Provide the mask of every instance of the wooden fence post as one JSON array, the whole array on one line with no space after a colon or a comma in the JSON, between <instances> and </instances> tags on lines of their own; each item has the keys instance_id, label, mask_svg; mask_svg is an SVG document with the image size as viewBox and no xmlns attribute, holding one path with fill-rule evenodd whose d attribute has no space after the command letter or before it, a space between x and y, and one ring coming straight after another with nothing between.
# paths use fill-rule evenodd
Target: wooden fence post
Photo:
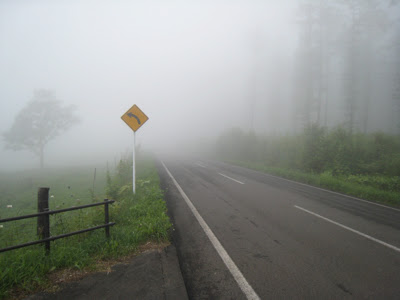
<instances>
[{"instance_id":1,"label":"wooden fence post","mask_svg":"<svg viewBox=\"0 0 400 300\"><path fill-rule=\"evenodd\" d=\"M109 204L107 203L105 203L105 224L108 224L109 222ZM105 233L107 238L111 237L110 236L109 230L109 226L106 226L105 229ZM108 201L108 199L104 199L104 201Z\"/></svg>"},{"instance_id":2,"label":"wooden fence post","mask_svg":"<svg viewBox=\"0 0 400 300\"><path fill-rule=\"evenodd\" d=\"M42 215L38 217L37 226L37 233L39 237L39 239L45 239L50 237L50 228L49 215ZM38 212L44 212L49 210L49 190L50 188L43 187L38 189ZM48 255L50 252L50 241L46 241L45 244L46 254Z\"/></svg>"}]
</instances>

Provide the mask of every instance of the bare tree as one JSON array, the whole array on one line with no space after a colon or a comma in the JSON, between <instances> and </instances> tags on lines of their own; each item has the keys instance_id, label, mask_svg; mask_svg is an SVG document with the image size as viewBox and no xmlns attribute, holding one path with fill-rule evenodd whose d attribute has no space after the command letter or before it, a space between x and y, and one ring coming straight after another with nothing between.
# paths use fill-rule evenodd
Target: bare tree
<instances>
[{"instance_id":1,"label":"bare tree","mask_svg":"<svg viewBox=\"0 0 400 300\"><path fill-rule=\"evenodd\" d=\"M315 6L311 3L307 2L300 5L298 15L298 21L300 31L295 70L295 81L294 96L295 111L297 116L304 127L312 123L313 121L312 115L315 110L313 90L315 85L315 78L313 73L314 69L314 61L313 57L314 47L313 43L314 41L313 36L314 16Z\"/></svg>"},{"instance_id":2,"label":"bare tree","mask_svg":"<svg viewBox=\"0 0 400 300\"><path fill-rule=\"evenodd\" d=\"M346 107L345 120L348 131L352 132L356 125L357 116L359 114L360 126L365 133L368 127L369 113L369 108L371 100L371 90L375 81L373 76L376 63L377 46L387 27L387 18L379 3L375 0L345 0L344 3L349 15L349 22L347 31L346 48L345 92L345 99Z\"/></svg>"},{"instance_id":3,"label":"bare tree","mask_svg":"<svg viewBox=\"0 0 400 300\"><path fill-rule=\"evenodd\" d=\"M306 0L302 2L298 9L299 41L297 52L297 64L295 67L295 102L297 115L300 116L303 126L307 126L311 124L322 124L327 125L328 113L328 94L330 57L331 53L336 51L334 42L338 25L334 20L336 8L329 2L321 0L317 1Z\"/></svg>"}]
</instances>

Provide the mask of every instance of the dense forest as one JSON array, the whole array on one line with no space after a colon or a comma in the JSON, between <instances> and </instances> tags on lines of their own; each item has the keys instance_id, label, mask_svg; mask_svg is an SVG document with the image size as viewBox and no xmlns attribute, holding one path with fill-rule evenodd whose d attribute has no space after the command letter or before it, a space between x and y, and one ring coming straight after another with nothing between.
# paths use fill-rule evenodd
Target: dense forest
<instances>
[{"instance_id":1,"label":"dense forest","mask_svg":"<svg viewBox=\"0 0 400 300\"><path fill-rule=\"evenodd\" d=\"M284 51L275 54L274 62L267 62L263 53L271 52L271 46L262 42L262 35L257 35L258 41L254 41L253 74L250 85L253 90L248 104L249 116L248 129L261 133L285 133L301 132L305 127L314 124L331 128L341 125L350 132L361 132L365 133L379 131L391 134L400 134L400 1L357 0L325 1L301 1L297 8L292 21L296 24L297 36L294 55Z\"/></svg>"}]
</instances>

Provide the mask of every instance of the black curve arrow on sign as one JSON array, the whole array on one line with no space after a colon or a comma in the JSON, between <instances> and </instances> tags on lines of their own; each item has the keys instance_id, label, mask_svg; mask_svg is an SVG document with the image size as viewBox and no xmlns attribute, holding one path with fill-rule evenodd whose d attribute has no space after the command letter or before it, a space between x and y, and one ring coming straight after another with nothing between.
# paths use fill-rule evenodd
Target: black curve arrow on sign
<instances>
[{"instance_id":1,"label":"black curve arrow on sign","mask_svg":"<svg viewBox=\"0 0 400 300\"><path fill-rule=\"evenodd\" d=\"M134 114L130 112L126 114L128 115L128 117L132 118L132 117L136 119L139 125L141 124L140 119Z\"/></svg>"}]
</instances>

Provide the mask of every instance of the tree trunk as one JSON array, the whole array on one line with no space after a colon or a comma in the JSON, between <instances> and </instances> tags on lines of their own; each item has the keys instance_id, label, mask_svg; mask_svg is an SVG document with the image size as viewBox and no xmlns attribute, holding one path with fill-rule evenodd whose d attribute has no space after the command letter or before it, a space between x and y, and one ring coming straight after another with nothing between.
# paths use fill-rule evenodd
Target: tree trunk
<instances>
[{"instance_id":1,"label":"tree trunk","mask_svg":"<svg viewBox=\"0 0 400 300\"><path fill-rule=\"evenodd\" d=\"M356 67L357 51L356 47L358 46L357 42L358 34L358 18L359 20L358 8L354 2L351 2L351 24L348 49L347 67L347 71L346 104L346 110L345 114L346 124L348 130L352 135L355 123L356 105L356 101L357 93L356 88L357 82Z\"/></svg>"},{"instance_id":2,"label":"tree trunk","mask_svg":"<svg viewBox=\"0 0 400 300\"><path fill-rule=\"evenodd\" d=\"M44 167L44 146L40 146L40 150L38 151L40 151L39 155L40 159L40 169L43 169Z\"/></svg>"}]
</instances>

